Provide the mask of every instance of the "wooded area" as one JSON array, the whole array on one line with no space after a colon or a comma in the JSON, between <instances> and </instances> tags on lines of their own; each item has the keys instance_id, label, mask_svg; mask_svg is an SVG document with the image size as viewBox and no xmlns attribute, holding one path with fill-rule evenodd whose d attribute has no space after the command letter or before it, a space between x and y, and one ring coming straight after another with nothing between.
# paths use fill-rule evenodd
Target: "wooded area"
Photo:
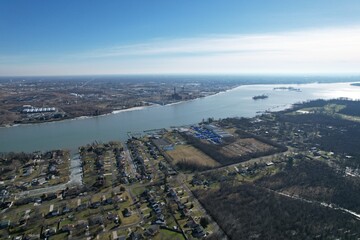
<instances>
[{"instance_id":1,"label":"wooded area","mask_svg":"<svg viewBox=\"0 0 360 240\"><path fill-rule=\"evenodd\" d=\"M281 196L257 186L251 184L247 184L236 186L229 183L223 183L219 191L209 190L197 190L195 194L217 222L226 232L231 239L337 239L355 239L360 236L359 229L359 222L352 217L339 211L334 210L307 203Z\"/></svg>"}]
</instances>

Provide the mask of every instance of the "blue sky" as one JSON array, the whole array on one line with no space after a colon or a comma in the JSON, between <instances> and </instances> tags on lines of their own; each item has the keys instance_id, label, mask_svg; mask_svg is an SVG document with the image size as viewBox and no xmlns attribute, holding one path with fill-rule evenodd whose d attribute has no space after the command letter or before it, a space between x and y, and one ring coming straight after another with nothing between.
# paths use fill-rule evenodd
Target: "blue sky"
<instances>
[{"instance_id":1,"label":"blue sky","mask_svg":"<svg viewBox=\"0 0 360 240\"><path fill-rule=\"evenodd\" d=\"M269 73L297 74L333 74L359 74L360 58L360 1L356 0L293 0L193 0L189 1L171 0L138 0L102 1L34 0L30 1L2 0L0 4L0 75L60 75L103 74L162 74L175 73L265 74Z\"/></svg>"}]
</instances>

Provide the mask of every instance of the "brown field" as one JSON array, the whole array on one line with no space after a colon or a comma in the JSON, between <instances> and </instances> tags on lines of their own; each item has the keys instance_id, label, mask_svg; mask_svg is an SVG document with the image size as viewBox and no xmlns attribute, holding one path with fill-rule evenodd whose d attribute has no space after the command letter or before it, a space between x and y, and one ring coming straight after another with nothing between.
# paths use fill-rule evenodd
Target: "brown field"
<instances>
[{"instance_id":1,"label":"brown field","mask_svg":"<svg viewBox=\"0 0 360 240\"><path fill-rule=\"evenodd\" d=\"M183 161L192 162L203 166L216 167L221 165L207 155L195 148L189 145L177 145L174 150L168 151L167 150L167 154L173 159L173 164L175 164L179 162L179 161Z\"/></svg>"},{"instance_id":2,"label":"brown field","mask_svg":"<svg viewBox=\"0 0 360 240\"><path fill-rule=\"evenodd\" d=\"M228 145L227 145L220 150L220 153L227 157L237 157L247 155L252 153L261 152L265 152L269 150L270 150L275 148L267 144L261 142L253 138L245 138L243 139L238 139L234 142Z\"/></svg>"}]
</instances>

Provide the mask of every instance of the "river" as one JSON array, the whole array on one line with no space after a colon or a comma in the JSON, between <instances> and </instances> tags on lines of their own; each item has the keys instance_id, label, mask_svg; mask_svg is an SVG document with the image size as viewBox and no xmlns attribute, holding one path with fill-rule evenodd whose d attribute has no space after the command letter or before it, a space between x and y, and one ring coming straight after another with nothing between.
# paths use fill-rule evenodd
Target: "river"
<instances>
[{"instance_id":1,"label":"river","mask_svg":"<svg viewBox=\"0 0 360 240\"><path fill-rule=\"evenodd\" d=\"M343 97L355 99L360 99L360 87L352 86L348 83L313 83L311 84L285 84L253 85L244 85L231 90L203 98L166 106L155 106L96 117L68 120L46 123L14 126L0 129L0 152L17 151L29 151L57 149L67 149L74 150L78 147L94 141L127 140L127 132L140 132L150 129L165 128L196 123L211 117L216 119L230 117L253 117L260 111L275 111L284 109L295 103L313 99L327 99ZM272 90L276 87L288 87L301 88L301 92L282 90ZM262 94L268 94L269 98L255 101L251 97Z\"/></svg>"}]
</instances>

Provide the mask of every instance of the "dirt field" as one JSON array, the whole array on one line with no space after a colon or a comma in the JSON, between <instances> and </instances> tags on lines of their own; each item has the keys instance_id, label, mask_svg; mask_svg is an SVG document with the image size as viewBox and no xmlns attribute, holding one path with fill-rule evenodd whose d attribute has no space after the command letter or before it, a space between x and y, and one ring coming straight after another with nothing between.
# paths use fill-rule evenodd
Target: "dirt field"
<instances>
[{"instance_id":1,"label":"dirt field","mask_svg":"<svg viewBox=\"0 0 360 240\"><path fill-rule=\"evenodd\" d=\"M257 139L250 138L246 138L244 139L239 139L229 145L225 146L219 151L224 155L228 157L235 157L247 155L251 153L261 152L265 152L274 148L271 146L256 140Z\"/></svg>"},{"instance_id":2,"label":"dirt field","mask_svg":"<svg viewBox=\"0 0 360 240\"><path fill-rule=\"evenodd\" d=\"M200 165L212 167L220 166L220 164L208 156L197 149L189 145L177 145L174 150L168 151L167 150L167 154L174 160L173 164L175 164L178 162L183 160L196 163Z\"/></svg>"}]
</instances>

